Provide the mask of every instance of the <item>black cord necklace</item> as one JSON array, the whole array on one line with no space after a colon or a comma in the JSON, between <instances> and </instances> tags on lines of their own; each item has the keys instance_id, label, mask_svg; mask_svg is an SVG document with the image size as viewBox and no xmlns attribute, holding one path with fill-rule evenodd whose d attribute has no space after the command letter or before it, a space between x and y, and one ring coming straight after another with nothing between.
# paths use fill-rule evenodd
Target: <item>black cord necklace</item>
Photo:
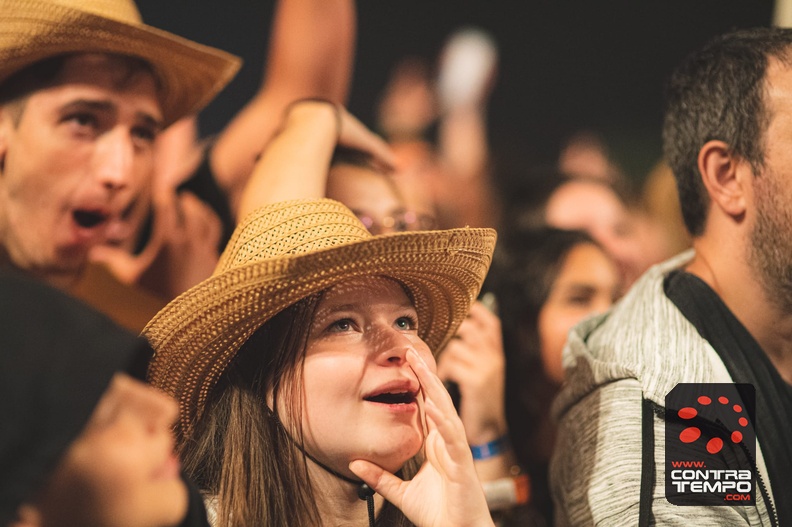
<instances>
[{"instance_id":1,"label":"black cord necklace","mask_svg":"<svg viewBox=\"0 0 792 527\"><path fill-rule=\"evenodd\" d=\"M369 527L375 527L374 501L372 496L376 493L371 487L361 480L351 478L340 473L331 468L320 461L304 449L303 446L293 439L276 415L267 407L269 416L273 419L282 430L288 439L311 461L330 474L343 481L351 484L357 486L357 494L360 500L366 500L368 513Z\"/></svg>"},{"instance_id":2,"label":"black cord necklace","mask_svg":"<svg viewBox=\"0 0 792 527\"><path fill-rule=\"evenodd\" d=\"M375 527L374 504L373 496L375 492L371 487L361 480L350 478L332 469L321 462L301 447L295 443L305 456L317 465L332 475L346 482L357 486L357 493L359 498L367 502L369 525L371 527Z\"/></svg>"}]
</instances>

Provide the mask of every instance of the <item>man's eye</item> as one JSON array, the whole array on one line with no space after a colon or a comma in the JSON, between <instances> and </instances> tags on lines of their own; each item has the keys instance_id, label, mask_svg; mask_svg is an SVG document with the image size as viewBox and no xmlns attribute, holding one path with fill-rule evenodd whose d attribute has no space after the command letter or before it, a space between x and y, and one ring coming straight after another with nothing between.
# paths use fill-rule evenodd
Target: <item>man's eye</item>
<instances>
[{"instance_id":1,"label":"man's eye","mask_svg":"<svg viewBox=\"0 0 792 527\"><path fill-rule=\"evenodd\" d=\"M98 119L93 114L82 112L67 115L64 119L65 122L71 123L80 127L91 127L96 128L98 125Z\"/></svg>"},{"instance_id":2,"label":"man's eye","mask_svg":"<svg viewBox=\"0 0 792 527\"><path fill-rule=\"evenodd\" d=\"M588 307L591 302L591 297L587 295L579 295L573 296L568 297L567 301L569 304L581 307Z\"/></svg>"},{"instance_id":3,"label":"man's eye","mask_svg":"<svg viewBox=\"0 0 792 527\"><path fill-rule=\"evenodd\" d=\"M132 131L133 137L143 142L148 143L153 143L157 136L157 132L151 128L145 127L135 127Z\"/></svg>"}]
</instances>

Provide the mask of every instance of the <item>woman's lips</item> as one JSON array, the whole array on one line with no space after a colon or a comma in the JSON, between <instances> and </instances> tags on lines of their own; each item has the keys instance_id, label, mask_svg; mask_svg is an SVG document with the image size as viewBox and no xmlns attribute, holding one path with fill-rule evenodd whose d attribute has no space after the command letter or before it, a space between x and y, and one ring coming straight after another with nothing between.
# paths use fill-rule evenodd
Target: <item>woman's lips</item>
<instances>
[{"instance_id":1,"label":"woman's lips","mask_svg":"<svg viewBox=\"0 0 792 527\"><path fill-rule=\"evenodd\" d=\"M395 413L412 413L418 411L418 405L416 401L413 401L409 403L386 403L366 400L367 403L373 404L379 407Z\"/></svg>"},{"instance_id":2,"label":"woman's lips","mask_svg":"<svg viewBox=\"0 0 792 527\"><path fill-rule=\"evenodd\" d=\"M418 409L417 400L417 392L410 389L404 390L410 386L402 384L398 385L394 385L390 388L384 388L364 397L364 401L387 409L393 412L413 412Z\"/></svg>"}]
</instances>

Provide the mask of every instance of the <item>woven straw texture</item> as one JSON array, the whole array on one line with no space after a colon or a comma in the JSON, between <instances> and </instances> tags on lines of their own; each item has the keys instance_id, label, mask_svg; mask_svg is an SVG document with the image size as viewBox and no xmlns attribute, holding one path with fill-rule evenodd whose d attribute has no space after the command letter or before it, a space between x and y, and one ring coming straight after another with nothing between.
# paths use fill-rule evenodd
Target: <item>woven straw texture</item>
<instances>
[{"instance_id":1,"label":"woven straw texture","mask_svg":"<svg viewBox=\"0 0 792 527\"><path fill-rule=\"evenodd\" d=\"M27 66L46 58L67 53L86 52L113 53L141 58L151 64L161 84L161 97L165 124L170 124L181 117L198 112L233 78L241 64L240 59L220 50L199 44L144 24L136 7L132 0L0 0L0 82Z\"/></svg>"},{"instance_id":2,"label":"woven straw texture","mask_svg":"<svg viewBox=\"0 0 792 527\"><path fill-rule=\"evenodd\" d=\"M349 279L366 276L386 276L401 282L412 293L419 321L419 334L434 352L439 351L463 320L479 291L490 264L496 240L495 230L469 228L372 236L350 210L338 202L324 199L283 202L256 210L237 228L223 255L213 276L180 296L159 312L143 331L156 351L149 370L150 381L177 399L180 406L180 421L177 430L180 439L188 436L203 408L208 395L243 343L265 322L279 312L303 298Z\"/></svg>"}]
</instances>

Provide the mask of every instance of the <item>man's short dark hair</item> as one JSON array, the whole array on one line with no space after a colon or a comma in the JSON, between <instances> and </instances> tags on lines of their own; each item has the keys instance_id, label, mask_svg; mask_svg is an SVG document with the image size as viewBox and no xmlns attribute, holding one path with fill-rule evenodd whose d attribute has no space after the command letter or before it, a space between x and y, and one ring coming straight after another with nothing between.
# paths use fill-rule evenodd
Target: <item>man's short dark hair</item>
<instances>
[{"instance_id":1,"label":"man's short dark hair","mask_svg":"<svg viewBox=\"0 0 792 527\"><path fill-rule=\"evenodd\" d=\"M691 235L696 236L703 234L710 201L698 170L698 155L702 146L711 139L725 142L733 153L750 163L756 174L763 166L763 135L770 118L764 103L765 86L764 82L769 56L789 64L792 57L792 30L777 28L758 28L732 32L715 38L698 51L687 57L674 72L666 88L666 108L663 135L664 154L676 178L684 221Z\"/></svg>"},{"instance_id":2,"label":"man's short dark hair","mask_svg":"<svg viewBox=\"0 0 792 527\"><path fill-rule=\"evenodd\" d=\"M50 87L55 83L66 62L74 54L63 54L44 59L22 69L0 83L0 106L13 105L15 113L14 118L17 123L24 108L24 103L30 94L38 90ZM117 87L122 88L132 82L140 72L150 73L155 79L160 90L159 80L150 64L141 58L129 56L110 54L104 54L114 58L112 59L121 66L119 76L116 80Z\"/></svg>"}]
</instances>

